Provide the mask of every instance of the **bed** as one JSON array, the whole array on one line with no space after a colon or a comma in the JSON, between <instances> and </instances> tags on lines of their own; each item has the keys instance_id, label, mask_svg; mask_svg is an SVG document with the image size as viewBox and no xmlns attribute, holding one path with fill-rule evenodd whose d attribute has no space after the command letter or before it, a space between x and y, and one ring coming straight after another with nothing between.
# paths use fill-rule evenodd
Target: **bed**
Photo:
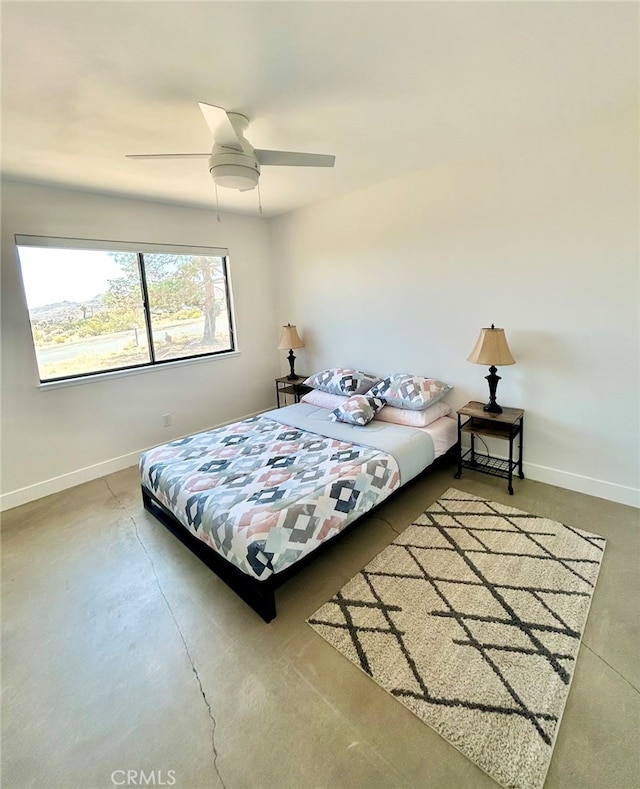
<instances>
[{"instance_id":1,"label":"bed","mask_svg":"<svg viewBox=\"0 0 640 789\"><path fill-rule=\"evenodd\" d=\"M179 439L149 450L140 457L143 505L211 568L267 622L276 617L275 589L338 537L345 534L352 524L448 452L457 442L457 424L446 415L419 429L374 419L364 426L332 420L332 409L303 401L228 425Z\"/></svg>"}]
</instances>

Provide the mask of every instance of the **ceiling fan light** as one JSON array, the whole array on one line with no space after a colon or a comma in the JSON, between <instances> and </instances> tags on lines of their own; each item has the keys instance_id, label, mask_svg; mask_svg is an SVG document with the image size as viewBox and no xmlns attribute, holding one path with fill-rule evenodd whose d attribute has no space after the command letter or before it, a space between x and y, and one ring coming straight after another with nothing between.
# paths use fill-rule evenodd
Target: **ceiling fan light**
<instances>
[{"instance_id":1,"label":"ceiling fan light","mask_svg":"<svg viewBox=\"0 0 640 789\"><path fill-rule=\"evenodd\" d=\"M211 167L210 172L217 186L245 191L254 188L258 184L259 172L253 168L242 165L232 164L224 164Z\"/></svg>"},{"instance_id":2,"label":"ceiling fan light","mask_svg":"<svg viewBox=\"0 0 640 789\"><path fill-rule=\"evenodd\" d=\"M209 168L212 177L217 186L245 191L252 189L257 185L260 173L260 166L254 154L249 152L232 150L216 145L209 159Z\"/></svg>"}]
</instances>

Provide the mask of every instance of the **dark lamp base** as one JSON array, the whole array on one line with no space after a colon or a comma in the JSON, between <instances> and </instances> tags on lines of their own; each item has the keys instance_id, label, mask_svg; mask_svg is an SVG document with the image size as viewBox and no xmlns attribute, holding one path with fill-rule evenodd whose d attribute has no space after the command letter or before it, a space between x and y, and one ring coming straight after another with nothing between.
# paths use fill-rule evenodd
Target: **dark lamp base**
<instances>
[{"instance_id":1,"label":"dark lamp base","mask_svg":"<svg viewBox=\"0 0 640 789\"><path fill-rule=\"evenodd\" d=\"M497 386L500 378L497 374L497 368L492 365L489 369L489 375L485 377L488 382L490 398L489 402L483 408L484 411L490 413L502 413L503 408L499 406L496 401L496 396Z\"/></svg>"},{"instance_id":2,"label":"dark lamp base","mask_svg":"<svg viewBox=\"0 0 640 789\"><path fill-rule=\"evenodd\" d=\"M294 370L295 357L291 348L288 355L288 359L290 367L290 373L287 377L288 380L296 380L298 377Z\"/></svg>"}]
</instances>

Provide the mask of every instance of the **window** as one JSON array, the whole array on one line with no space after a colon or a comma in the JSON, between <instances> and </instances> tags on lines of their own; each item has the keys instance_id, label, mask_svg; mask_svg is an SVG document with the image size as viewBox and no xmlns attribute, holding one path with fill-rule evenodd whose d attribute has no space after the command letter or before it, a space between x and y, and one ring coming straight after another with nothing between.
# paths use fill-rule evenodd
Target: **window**
<instances>
[{"instance_id":1,"label":"window","mask_svg":"<svg viewBox=\"0 0 640 789\"><path fill-rule=\"evenodd\" d=\"M235 351L234 327L228 270L228 250L193 247L174 247L27 236L15 236L41 383L59 381L105 372L158 365L172 361L225 354Z\"/></svg>"}]
</instances>

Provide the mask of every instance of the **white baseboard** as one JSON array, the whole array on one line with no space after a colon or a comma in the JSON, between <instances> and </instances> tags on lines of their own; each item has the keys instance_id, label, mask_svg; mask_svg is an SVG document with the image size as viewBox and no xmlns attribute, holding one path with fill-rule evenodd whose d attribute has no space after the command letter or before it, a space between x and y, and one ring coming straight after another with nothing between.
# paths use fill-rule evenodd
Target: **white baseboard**
<instances>
[{"instance_id":1,"label":"white baseboard","mask_svg":"<svg viewBox=\"0 0 640 789\"><path fill-rule=\"evenodd\" d=\"M5 511L18 506L96 479L138 464L141 453L153 447L148 447L121 456L86 467L21 488L0 495L0 512ZM203 431L226 425L239 420L235 419L202 429ZM265 409L240 418L245 419L271 409ZM185 436L175 436L170 440L177 440Z\"/></svg>"},{"instance_id":2,"label":"white baseboard","mask_svg":"<svg viewBox=\"0 0 640 789\"><path fill-rule=\"evenodd\" d=\"M124 469L137 464L140 456L141 452L133 452L110 460L102 462L62 475L0 495L0 511L4 511L41 498Z\"/></svg>"},{"instance_id":3,"label":"white baseboard","mask_svg":"<svg viewBox=\"0 0 640 789\"><path fill-rule=\"evenodd\" d=\"M0 495L0 512L38 499L130 467L137 464L140 456L148 447L56 477ZM640 490L547 467L524 462L525 477L533 480L626 505L640 508ZM214 426L219 427L237 420L231 420ZM265 411L259 411L242 418L248 418ZM171 440L176 440L181 437L175 437Z\"/></svg>"},{"instance_id":4,"label":"white baseboard","mask_svg":"<svg viewBox=\"0 0 640 789\"><path fill-rule=\"evenodd\" d=\"M544 466L528 463L524 461L523 465L526 478L581 493L605 499L614 502L634 507L640 508L640 489L634 488L575 474Z\"/></svg>"}]
</instances>

